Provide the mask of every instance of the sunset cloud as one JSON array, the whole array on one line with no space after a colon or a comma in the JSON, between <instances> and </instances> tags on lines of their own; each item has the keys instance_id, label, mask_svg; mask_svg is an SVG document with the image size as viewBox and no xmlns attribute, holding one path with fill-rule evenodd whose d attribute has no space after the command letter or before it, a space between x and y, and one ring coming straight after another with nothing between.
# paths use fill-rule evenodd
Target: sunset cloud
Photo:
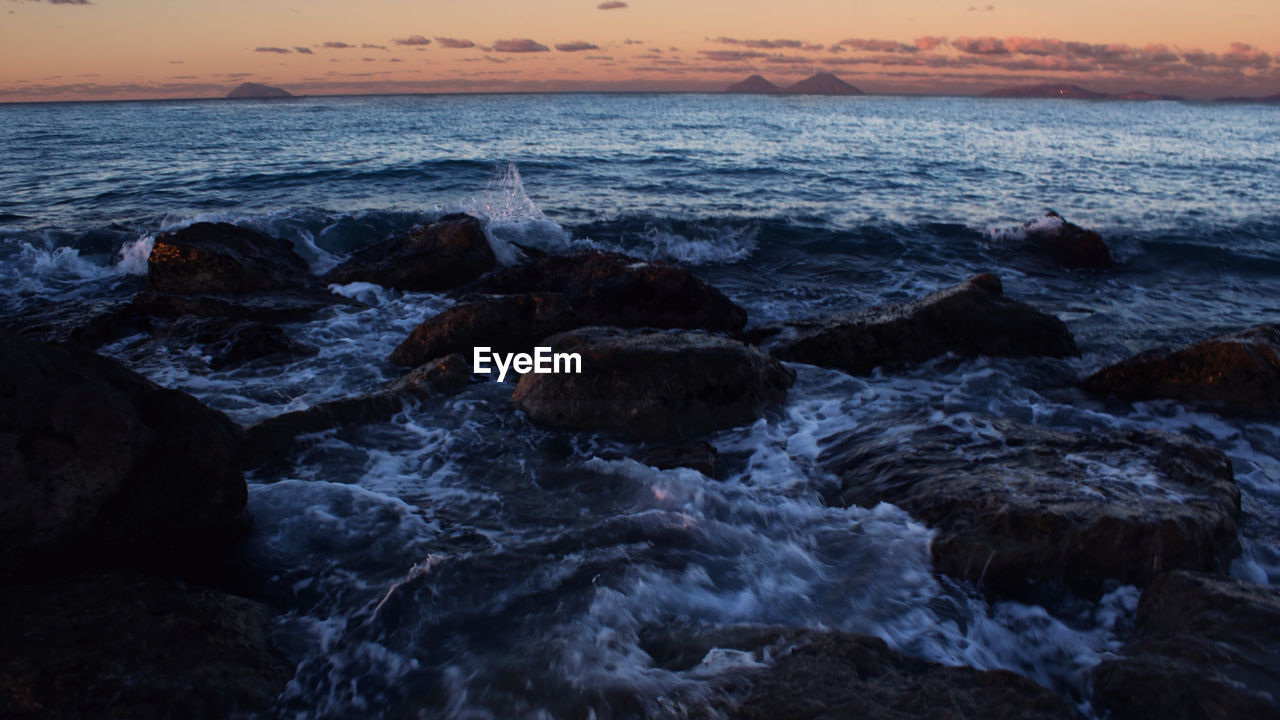
<instances>
[{"instance_id":1,"label":"sunset cloud","mask_svg":"<svg viewBox=\"0 0 1280 720\"><path fill-rule=\"evenodd\" d=\"M515 53L548 52L549 48L545 45L539 43L531 39L525 38L509 39L495 41L492 47L494 52Z\"/></svg>"},{"instance_id":2,"label":"sunset cloud","mask_svg":"<svg viewBox=\"0 0 1280 720\"><path fill-rule=\"evenodd\" d=\"M301 46L296 46L293 48L298 54L314 55L313 51L309 48Z\"/></svg>"},{"instance_id":3,"label":"sunset cloud","mask_svg":"<svg viewBox=\"0 0 1280 720\"><path fill-rule=\"evenodd\" d=\"M979 55L989 55L1008 54L1009 50L1003 39L993 37L975 38L961 37L952 41L951 46L963 53Z\"/></svg>"},{"instance_id":4,"label":"sunset cloud","mask_svg":"<svg viewBox=\"0 0 1280 720\"><path fill-rule=\"evenodd\" d=\"M330 41L323 43L322 47L332 49L348 49L353 48L356 46L340 41Z\"/></svg>"},{"instance_id":5,"label":"sunset cloud","mask_svg":"<svg viewBox=\"0 0 1280 720\"><path fill-rule=\"evenodd\" d=\"M599 50L598 46L594 44L582 41L575 41L573 42L557 44L555 46L556 50L564 52L574 52L590 50Z\"/></svg>"},{"instance_id":6,"label":"sunset cloud","mask_svg":"<svg viewBox=\"0 0 1280 720\"><path fill-rule=\"evenodd\" d=\"M278 47L257 47L254 52L264 53L290 54L292 51L286 48Z\"/></svg>"},{"instance_id":7,"label":"sunset cloud","mask_svg":"<svg viewBox=\"0 0 1280 720\"><path fill-rule=\"evenodd\" d=\"M425 46L431 44L431 40L421 35L412 35L406 38L398 39L394 40L395 44L405 46Z\"/></svg>"},{"instance_id":8,"label":"sunset cloud","mask_svg":"<svg viewBox=\"0 0 1280 720\"><path fill-rule=\"evenodd\" d=\"M360 47L364 49L371 49L388 50L387 46L374 44L370 43L362 43Z\"/></svg>"},{"instance_id":9,"label":"sunset cloud","mask_svg":"<svg viewBox=\"0 0 1280 720\"><path fill-rule=\"evenodd\" d=\"M855 50L882 52L893 52L915 53L919 48L915 45L909 45L889 40L867 39L845 39L836 44L842 47Z\"/></svg>"},{"instance_id":10,"label":"sunset cloud","mask_svg":"<svg viewBox=\"0 0 1280 720\"><path fill-rule=\"evenodd\" d=\"M715 43L737 45L751 48L766 49L779 49L788 48L793 49L806 47L806 43L798 40L788 39L777 39L773 40L765 39L740 39L721 36L711 40Z\"/></svg>"},{"instance_id":11,"label":"sunset cloud","mask_svg":"<svg viewBox=\"0 0 1280 720\"><path fill-rule=\"evenodd\" d=\"M763 58L769 56L765 53L756 51L707 50L699 51L701 55L710 60L721 62L726 61L738 61L746 59Z\"/></svg>"},{"instance_id":12,"label":"sunset cloud","mask_svg":"<svg viewBox=\"0 0 1280 720\"><path fill-rule=\"evenodd\" d=\"M435 40L441 47L451 49L459 49L474 48L476 45L472 40L443 37L436 37Z\"/></svg>"},{"instance_id":13,"label":"sunset cloud","mask_svg":"<svg viewBox=\"0 0 1280 720\"><path fill-rule=\"evenodd\" d=\"M628 3L615 0L610 1L600 3L597 7L601 10L610 10L628 8Z\"/></svg>"},{"instance_id":14,"label":"sunset cloud","mask_svg":"<svg viewBox=\"0 0 1280 720\"><path fill-rule=\"evenodd\" d=\"M914 45L921 51L931 51L943 45L947 42L947 38L935 36L922 36L916 37L913 41Z\"/></svg>"}]
</instances>

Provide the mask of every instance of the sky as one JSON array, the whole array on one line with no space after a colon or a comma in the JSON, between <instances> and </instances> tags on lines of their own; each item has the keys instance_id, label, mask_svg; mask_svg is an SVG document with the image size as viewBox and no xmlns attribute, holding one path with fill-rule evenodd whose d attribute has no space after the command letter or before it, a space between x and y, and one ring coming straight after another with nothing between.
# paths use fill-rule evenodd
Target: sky
<instances>
[{"instance_id":1,"label":"sky","mask_svg":"<svg viewBox=\"0 0 1280 720\"><path fill-rule=\"evenodd\" d=\"M443 92L578 91L715 91L755 73L783 86L818 72L831 72L869 93L974 94L1001 87L1045 82L1070 83L1105 92L1145 91L1199 98L1280 93L1280 3L1275 0L978 0L835 1L657 0L253 0L0 0L0 101L31 101L219 97L246 80L274 85L300 95Z\"/></svg>"}]
</instances>

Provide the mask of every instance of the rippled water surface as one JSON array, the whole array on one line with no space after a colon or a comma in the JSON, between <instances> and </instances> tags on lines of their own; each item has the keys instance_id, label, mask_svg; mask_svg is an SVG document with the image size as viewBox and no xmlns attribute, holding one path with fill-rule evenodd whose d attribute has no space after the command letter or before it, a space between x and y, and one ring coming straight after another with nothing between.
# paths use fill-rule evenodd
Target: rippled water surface
<instances>
[{"instance_id":1,"label":"rippled water surface","mask_svg":"<svg viewBox=\"0 0 1280 720\"><path fill-rule=\"evenodd\" d=\"M1001 275L1007 293L1061 316L1076 335L1084 356L1067 360L940 360L862 379L803 365L787 401L750 426L714 434L722 465L718 479L611 458L636 446L618 439L537 429L512 407L509 384L490 383L416 405L387 422L325 433L281 466L252 474L250 504L257 524L245 558L282 612L276 637L300 670L276 710L281 717L365 717L417 712L450 718L686 716L733 697L746 656L720 653L689 670L660 668L644 650L654 632L736 625L787 625L874 633L909 654L948 663L1012 669L1066 693L1091 713L1086 674L1102 653L1117 648L1138 598L1138 589L1113 585L1101 599L1067 599L1051 607L995 599L931 571L928 530L896 507L830 509L818 499L833 481L815 463L827 437L856 427L892 433L923 413L949 424L987 413L1064 429L1145 428L1186 432L1229 453L1244 495L1243 553L1232 572L1267 583L1280 575L1280 424L1223 417L1171 403L1104 403L1071 389L1073 379L1133 352L1280 319L1280 113L1270 106L881 97L831 98L672 95L304 98L279 102L179 102L0 106L0 308L9 313L45 300L124 294L139 286L152 234L200 219L228 220L288 238L318 271L333 266L350 250L456 209L484 216L494 236L549 249L597 247L686 263L746 308L753 324L912 298L989 269ZM250 364L213 373L194 350L151 351L130 337L103 348L162 384L186 390L243 423L378 388L399 373L385 356L418 322L449 304L443 296L346 287L366 302L285 329L321 352L284 366ZM1017 227L1051 209L1104 233L1119 263L1111 272L1063 271L1027 252Z\"/></svg>"}]
</instances>

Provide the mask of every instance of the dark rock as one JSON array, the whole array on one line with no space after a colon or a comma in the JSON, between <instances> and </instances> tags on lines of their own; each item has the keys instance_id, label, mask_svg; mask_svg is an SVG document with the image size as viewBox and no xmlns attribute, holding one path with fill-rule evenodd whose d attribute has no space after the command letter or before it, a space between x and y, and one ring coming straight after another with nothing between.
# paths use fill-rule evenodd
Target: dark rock
<instances>
[{"instance_id":1,"label":"dark rock","mask_svg":"<svg viewBox=\"0 0 1280 720\"><path fill-rule=\"evenodd\" d=\"M1024 230L1027 240L1062 267L1082 269L1106 269L1112 267L1113 261L1108 247L1097 232L1083 228L1067 221L1055 212L1051 211L1044 217L1026 224Z\"/></svg>"},{"instance_id":2,"label":"dark rock","mask_svg":"<svg viewBox=\"0 0 1280 720\"><path fill-rule=\"evenodd\" d=\"M643 464L663 470L680 467L693 469L711 478L716 478L718 451L713 445L705 441L701 441L685 445L659 447L637 455L636 459Z\"/></svg>"},{"instance_id":3,"label":"dark rock","mask_svg":"<svg viewBox=\"0 0 1280 720\"><path fill-rule=\"evenodd\" d=\"M241 474L242 436L237 425L184 393L164 389L111 360L81 349L43 344L5 333L0 335L0 519L0 542L6 549L0 575L54 574L77 568L130 566L183 568L197 566L201 558L214 557L238 539L247 526L245 482Z\"/></svg>"},{"instance_id":4,"label":"dark rock","mask_svg":"<svg viewBox=\"0 0 1280 720\"><path fill-rule=\"evenodd\" d=\"M338 306L363 307L360 302L320 289L295 289L270 292L248 293L232 295L190 295L150 292L139 293L130 304L129 312L135 317L171 319L187 316L218 318L233 320L252 320L270 323L290 322L309 319L318 312Z\"/></svg>"},{"instance_id":5,"label":"dark rock","mask_svg":"<svg viewBox=\"0 0 1280 720\"><path fill-rule=\"evenodd\" d=\"M1046 356L1063 357L1080 354L1068 328L1059 319L1004 296L1000 280L992 273L975 276L964 283L903 304L884 306L814 321L762 326L753 331L753 338L762 339L762 346L778 359L808 363L864 376L881 365L922 362L951 352L964 357L989 356L1016 357Z\"/></svg>"},{"instance_id":6,"label":"dark rock","mask_svg":"<svg viewBox=\"0 0 1280 720\"><path fill-rule=\"evenodd\" d=\"M405 291L441 291L453 289L473 280L496 266L497 261L480 221L471 215L450 214L422 228L360 249L346 261L327 273L323 278L329 283L368 282Z\"/></svg>"},{"instance_id":7,"label":"dark rock","mask_svg":"<svg viewBox=\"0 0 1280 720\"><path fill-rule=\"evenodd\" d=\"M724 92L729 93L756 94L772 94L781 92L782 89L761 76L757 74L749 77L742 81L732 84L725 88Z\"/></svg>"},{"instance_id":8,"label":"dark rock","mask_svg":"<svg viewBox=\"0 0 1280 720\"><path fill-rule=\"evenodd\" d=\"M318 283L306 262L294 250L290 242L230 224L201 222L182 229L158 235L148 260L148 283L150 288L158 292L185 294L225 293L230 294L311 287L316 287Z\"/></svg>"},{"instance_id":9,"label":"dark rock","mask_svg":"<svg viewBox=\"0 0 1280 720\"><path fill-rule=\"evenodd\" d=\"M1128 399L1168 398L1214 406L1233 412L1262 415L1274 415L1280 412L1280 325L1262 325L1237 333L1218 336L1174 350L1164 349L1151 350L1100 370L1083 381L1082 386L1088 391L1114 395Z\"/></svg>"},{"instance_id":10,"label":"dark rock","mask_svg":"<svg viewBox=\"0 0 1280 720\"><path fill-rule=\"evenodd\" d=\"M258 83L245 82L228 93L227 99L269 99L292 98L292 94L283 89Z\"/></svg>"},{"instance_id":11,"label":"dark rock","mask_svg":"<svg viewBox=\"0 0 1280 720\"><path fill-rule=\"evenodd\" d=\"M91 350L134 331L148 329L148 324L133 311L130 300L122 298L79 300L46 304L26 309L22 313L0 320L0 328L43 342L75 344Z\"/></svg>"},{"instance_id":12,"label":"dark rock","mask_svg":"<svg viewBox=\"0 0 1280 720\"><path fill-rule=\"evenodd\" d=\"M831 505L872 507L880 502L892 502L938 531L931 548L937 569L945 574L984 582L999 590L1019 590L1027 581L1060 580L1090 588L1108 577L1141 586L1161 571L1172 569L1215 570L1223 568L1236 549L1236 524L1241 502L1229 461L1223 453L1179 436L1145 432L1075 434L1048 430L996 418L963 418L941 426L922 418L895 430L860 430L827 438L820 462L840 478L840 486L826 498Z\"/></svg>"},{"instance_id":13,"label":"dark rock","mask_svg":"<svg viewBox=\"0 0 1280 720\"><path fill-rule=\"evenodd\" d=\"M125 575L76 576L39 585L7 588L0 598L0 716L16 720L184 718L218 720L244 713L269 710L294 672L268 642L269 609L246 599L169 580Z\"/></svg>"},{"instance_id":14,"label":"dark rock","mask_svg":"<svg viewBox=\"0 0 1280 720\"><path fill-rule=\"evenodd\" d=\"M563 294L535 292L525 295L483 296L466 299L423 322L391 354L390 361L402 365L415 366L456 352L470 357L475 347L489 347L493 353L529 352L538 342L552 335L580 326L581 322Z\"/></svg>"},{"instance_id":15,"label":"dark rock","mask_svg":"<svg viewBox=\"0 0 1280 720\"><path fill-rule=\"evenodd\" d=\"M564 429L613 431L636 439L681 442L712 431L752 422L770 405L783 400L795 374L758 350L729 339L696 332L627 331L614 328L589 327L554 336L546 341L555 352L581 354L581 374L524 374L513 396L517 404L534 422Z\"/></svg>"},{"instance_id":16,"label":"dark rock","mask_svg":"<svg viewBox=\"0 0 1280 720\"><path fill-rule=\"evenodd\" d=\"M282 460L293 450L299 436L341 427L365 424L387 420L404 410L407 401L432 395L457 393L473 381L469 365L461 355L449 355L420 367L388 385L384 391L322 403L304 410L290 412L258 422L246 429L248 444L244 467L249 468Z\"/></svg>"},{"instance_id":17,"label":"dark rock","mask_svg":"<svg viewBox=\"0 0 1280 720\"><path fill-rule=\"evenodd\" d=\"M864 95L863 91L830 73L824 72L813 75L786 88L781 92L789 94L827 95Z\"/></svg>"},{"instance_id":18,"label":"dark rock","mask_svg":"<svg viewBox=\"0 0 1280 720\"><path fill-rule=\"evenodd\" d=\"M1280 718L1280 590L1228 577L1173 571L1156 578L1144 592L1139 605L1136 632L1121 657L1105 660L1093 671L1095 701L1118 718L1173 720L1190 719Z\"/></svg>"},{"instance_id":19,"label":"dark rock","mask_svg":"<svg viewBox=\"0 0 1280 720\"><path fill-rule=\"evenodd\" d=\"M991 719L1067 719L1079 717L1068 700L1031 680L1008 671L983 671L968 667L949 667L903 656L877 637L837 632L809 633L796 638L797 645L777 648L778 657L769 668L757 673L751 691L734 715L743 720L774 720L781 718L800 720L903 720L907 718L929 718L935 720Z\"/></svg>"},{"instance_id":20,"label":"dark rock","mask_svg":"<svg viewBox=\"0 0 1280 720\"><path fill-rule=\"evenodd\" d=\"M175 343L197 343L205 347L205 351L210 357L208 363L211 369L218 370L235 364L262 359L273 359L284 362L296 357L316 354L316 349L296 342L276 325L253 320L228 321L220 319L185 317L155 332L155 340L160 343L171 345Z\"/></svg>"},{"instance_id":21,"label":"dark rock","mask_svg":"<svg viewBox=\"0 0 1280 720\"><path fill-rule=\"evenodd\" d=\"M746 323L746 313L719 291L685 269L661 263L645 261L619 254L593 251L568 255L549 255L491 273L471 286L474 291L501 294L544 292L564 294L584 325L606 325L629 328L642 327L736 331Z\"/></svg>"}]
</instances>

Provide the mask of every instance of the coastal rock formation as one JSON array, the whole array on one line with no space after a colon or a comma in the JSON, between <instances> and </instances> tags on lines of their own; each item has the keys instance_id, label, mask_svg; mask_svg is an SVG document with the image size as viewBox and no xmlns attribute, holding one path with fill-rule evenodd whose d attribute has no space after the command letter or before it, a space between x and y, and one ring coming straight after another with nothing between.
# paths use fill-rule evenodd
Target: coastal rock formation
<instances>
[{"instance_id":1,"label":"coastal rock formation","mask_svg":"<svg viewBox=\"0 0 1280 720\"><path fill-rule=\"evenodd\" d=\"M0 328L40 341L55 343L68 343L92 349L122 336L136 325L138 319L133 311L130 300L126 298L77 300L49 303L27 308L20 314L0 319Z\"/></svg>"},{"instance_id":2,"label":"coastal rock formation","mask_svg":"<svg viewBox=\"0 0 1280 720\"><path fill-rule=\"evenodd\" d=\"M424 291L435 292L453 289L473 280L496 266L497 260L479 219L465 214L448 214L422 228L359 249L347 260L324 275L325 282L340 284L355 282L368 282L405 291Z\"/></svg>"},{"instance_id":3,"label":"coastal rock formation","mask_svg":"<svg viewBox=\"0 0 1280 720\"><path fill-rule=\"evenodd\" d=\"M171 293L140 292L131 301L128 309L134 326L151 327L158 320L170 320L187 316L277 323L308 319L320 311L338 305L364 307L360 302L317 288L301 288L236 294L213 294L191 295Z\"/></svg>"},{"instance_id":4,"label":"coastal rock formation","mask_svg":"<svg viewBox=\"0 0 1280 720\"><path fill-rule=\"evenodd\" d=\"M244 82L227 95L227 99L261 99L292 98L292 94L280 88L252 82Z\"/></svg>"},{"instance_id":5,"label":"coastal rock formation","mask_svg":"<svg viewBox=\"0 0 1280 720\"><path fill-rule=\"evenodd\" d=\"M53 574L89 567L186 567L227 547L247 529L247 486L239 469L243 436L235 423L183 393L164 389L111 360L81 349L48 345L6 333L0 334L0 503L0 542L6 549L0 576Z\"/></svg>"},{"instance_id":6,"label":"coastal rock formation","mask_svg":"<svg viewBox=\"0 0 1280 720\"><path fill-rule=\"evenodd\" d=\"M830 73L822 72L800 81L786 88L783 92L790 94L828 95L840 95L844 96L863 95L863 91Z\"/></svg>"},{"instance_id":7,"label":"coastal rock formation","mask_svg":"<svg viewBox=\"0 0 1280 720\"><path fill-rule=\"evenodd\" d=\"M1280 718L1280 590L1233 578L1186 572L1171 572L1157 578L1144 592L1139 605L1136 631L1121 657L1105 660L1092 672L1096 703L1118 717L1139 720L1227 720L1237 718Z\"/></svg>"},{"instance_id":8,"label":"coastal rock formation","mask_svg":"<svg viewBox=\"0 0 1280 720\"><path fill-rule=\"evenodd\" d=\"M1280 411L1280 325L1262 325L1237 333L1217 336L1176 350L1162 349L1150 350L1100 370L1084 380L1081 385L1087 390L1132 399L1166 398L1215 406L1233 412L1262 415L1274 415Z\"/></svg>"},{"instance_id":9,"label":"coastal rock formation","mask_svg":"<svg viewBox=\"0 0 1280 720\"><path fill-rule=\"evenodd\" d=\"M216 720L269 709L293 673L268 640L269 609L254 601L166 579L110 574L61 579L34 586L8 587L0 595L0 716L14 720L79 720L83 718L128 718L147 720L177 717Z\"/></svg>"},{"instance_id":10,"label":"coastal rock formation","mask_svg":"<svg viewBox=\"0 0 1280 720\"><path fill-rule=\"evenodd\" d=\"M770 405L783 401L795 374L758 350L729 339L698 332L627 331L615 328L589 327L554 336L546 341L556 352L581 354L582 373L524 374L513 395L516 403L534 422L563 429L612 431L635 439L681 442L712 431L752 422Z\"/></svg>"},{"instance_id":11,"label":"coastal rock formation","mask_svg":"<svg viewBox=\"0 0 1280 720\"><path fill-rule=\"evenodd\" d=\"M156 330L153 338L155 342L166 345L183 344L200 344L208 356L209 367L214 370L254 360L271 359L283 362L293 358L316 354L316 349L294 341L279 326L256 320L230 320L194 317L185 317Z\"/></svg>"},{"instance_id":12,"label":"coastal rock formation","mask_svg":"<svg viewBox=\"0 0 1280 720\"><path fill-rule=\"evenodd\" d=\"M967 667L948 667L902 655L877 637L847 633L773 630L771 643L767 630L721 631L708 638L711 647L757 651L767 646L775 659L770 666L750 675L751 691L731 715L746 720L773 720L780 717L801 720L833 720L856 717L860 720L899 720L905 718L929 718L937 720L962 720L968 718L1039 720L1070 720L1079 716L1064 697L1010 671L982 671Z\"/></svg>"},{"instance_id":13,"label":"coastal rock formation","mask_svg":"<svg viewBox=\"0 0 1280 720\"><path fill-rule=\"evenodd\" d=\"M1086 587L1109 577L1140 586L1165 569L1215 571L1223 568L1236 549L1236 525L1241 503L1229 460L1221 452L1179 436L1145 432L1079 434L1053 431L997 418L960 417L941 425L925 418L890 429L861 429L827 438L819 462L839 478L839 486L827 494L829 504L870 507L890 501L938 531L931 547L937 570L1011 591L1028 581L1060 580Z\"/></svg>"},{"instance_id":14,"label":"coastal rock formation","mask_svg":"<svg viewBox=\"0 0 1280 720\"><path fill-rule=\"evenodd\" d=\"M646 465L663 470L681 467L695 470L711 478L715 478L717 473L718 453L716 447L704 440L684 445L657 447L634 456L636 460Z\"/></svg>"},{"instance_id":15,"label":"coastal rock formation","mask_svg":"<svg viewBox=\"0 0 1280 720\"><path fill-rule=\"evenodd\" d=\"M584 325L609 325L619 327L648 327L736 331L746 323L746 312L720 292L686 269L657 262L650 262L614 253L592 251L567 255L547 255L489 274L467 289L481 292L507 294L551 292L564 294Z\"/></svg>"},{"instance_id":16,"label":"coastal rock formation","mask_svg":"<svg viewBox=\"0 0 1280 720\"><path fill-rule=\"evenodd\" d=\"M406 402L412 399L459 392L474 381L467 359L460 355L450 355L433 360L389 384L383 391L321 403L307 409L285 413L253 424L246 429L247 446L243 463L246 469L281 460L291 452L299 436L328 430L333 428L384 421L404 410Z\"/></svg>"},{"instance_id":17,"label":"coastal rock formation","mask_svg":"<svg viewBox=\"0 0 1280 720\"><path fill-rule=\"evenodd\" d=\"M983 93L983 97L1014 98L1053 98L1076 99L1106 99L1109 95L1088 90L1072 84L1048 83L1044 84L999 88Z\"/></svg>"},{"instance_id":18,"label":"coastal rock formation","mask_svg":"<svg viewBox=\"0 0 1280 720\"><path fill-rule=\"evenodd\" d=\"M1027 223L1023 228L1027 241L1032 244L1062 267L1082 269L1107 269L1113 265L1111 253L1101 236L1093 230L1088 230L1067 221L1057 213L1051 211L1043 217Z\"/></svg>"},{"instance_id":19,"label":"coastal rock formation","mask_svg":"<svg viewBox=\"0 0 1280 720\"><path fill-rule=\"evenodd\" d=\"M157 235L148 262L148 286L155 291L180 294L226 293L230 294L311 287L315 287L317 282L306 262L295 251L288 241L226 223L201 222L178 230Z\"/></svg>"},{"instance_id":20,"label":"coastal rock formation","mask_svg":"<svg viewBox=\"0 0 1280 720\"><path fill-rule=\"evenodd\" d=\"M532 292L524 295L480 296L467 299L424 321L392 353L389 360L400 365L417 366L436 358L455 353L471 354L476 347L488 347L499 353L529 352L541 339L583 325L563 293Z\"/></svg>"},{"instance_id":21,"label":"coastal rock formation","mask_svg":"<svg viewBox=\"0 0 1280 720\"><path fill-rule=\"evenodd\" d=\"M972 277L964 283L907 303L872 308L858 312L806 322L794 322L762 326L749 332L749 337L780 359L838 369L856 375L866 375L879 366L901 363L919 363L951 352L964 357L989 356L1016 357L1044 356L1063 357L1080 354L1068 328L1056 318L1005 296L999 279L990 273Z\"/></svg>"},{"instance_id":22,"label":"coastal rock formation","mask_svg":"<svg viewBox=\"0 0 1280 720\"><path fill-rule=\"evenodd\" d=\"M781 88L758 75L753 75L742 81L732 84L725 88L724 92L729 93L756 94L770 94L782 92Z\"/></svg>"}]
</instances>

